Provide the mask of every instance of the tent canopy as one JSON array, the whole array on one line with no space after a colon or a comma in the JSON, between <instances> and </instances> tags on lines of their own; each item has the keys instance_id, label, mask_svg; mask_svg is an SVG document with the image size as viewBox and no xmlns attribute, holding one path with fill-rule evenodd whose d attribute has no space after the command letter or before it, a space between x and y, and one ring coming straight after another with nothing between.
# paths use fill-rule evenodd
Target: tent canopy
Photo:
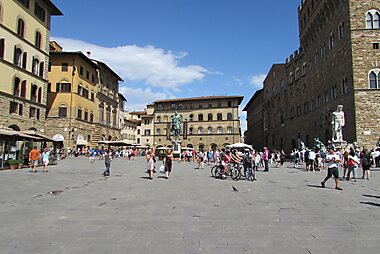
<instances>
[{"instance_id":1,"label":"tent canopy","mask_svg":"<svg viewBox=\"0 0 380 254\"><path fill-rule=\"evenodd\" d=\"M228 144L227 148L245 148L243 149L247 148L251 150L253 150L252 146L244 143L237 143L229 145Z\"/></svg>"}]
</instances>

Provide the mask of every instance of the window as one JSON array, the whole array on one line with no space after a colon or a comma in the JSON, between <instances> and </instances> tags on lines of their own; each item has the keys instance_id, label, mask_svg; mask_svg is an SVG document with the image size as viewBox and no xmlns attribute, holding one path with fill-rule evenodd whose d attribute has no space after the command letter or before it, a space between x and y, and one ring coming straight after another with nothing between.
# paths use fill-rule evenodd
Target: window
<instances>
[{"instance_id":1,"label":"window","mask_svg":"<svg viewBox=\"0 0 380 254\"><path fill-rule=\"evenodd\" d=\"M62 63L61 66L61 71L63 72L67 72L68 70L68 63Z\"/></svg>"},{"instance_id":2,"label":"window","mask_svg":"<svg viewBox=\"0 0 380 254\"><path fill-rule=\"evenodd\" d=\"M150 124L150 120L149 119L145 119L144 122L145 125L149 125Z\"/></svg>"},{"instance_id":3,"label":"window","mask_svg":"<svg viewBox=\"0 0 380 254\"><path fill-rule=\"evenodd\" d=\"M345 24L346 23L342 22L339 24L338 31L338 38L341 39L343 38L345 33L344 28Z\"/></svg>"},{"instance_id":4,"label":"window","mask_svg":"<svg viewBox=\"0 0 380 254\"><path fill-rule=\"evenodd\" d=\"M161 121L161 116L158 116L157 119L157 123L160 123Z\"/></svg>"},{"instance_id":5,"label":"window","mask_svg":"<svg viewBox=\"0 0 380 254\"><path fill-rule=\"evenodd\" d=\"M372 89L379 89L380 87L380 69L375 69L377 70L372 70L369 74L369 88Z\"/></svg>"},{"instance_id":6,"label":"window","mask_svg":"<svg viewBox=\"0 0 380 254\"><path fill-rule=\"evenodd\" d=\"M31 86L31 93L30 97L31 101L37 102L37 93L38 89L37 85L33 84Z\"/></svg>"},{"instance_id":7,"label":"window","mask_svg":"<svg viewBox=\"0 0 380 254\"><path fill-rule=\"evenodd\" d=\"M38 58L33 57L32 64L32 73L37 75L38 74L38 70L39 62Z\"/></svg>"},{"instance_id":8,"label":"window","mask_svg":"<svg viewBox=\"0 0 380 254\"><path fill-rule=\"evenodd\" d=\"M89 98L89 92L87 88L83 88L82 94L82 98L83 97L87 99Z\"/></svg>"},{"instance_id":9,"label":"window","mask_svg":"<svg viewBox=\"0 0 380 254\"><path fill-rule=\"evenodd\" d=\"M84 113L84 120L87 121L88 121L88 113L87 109Z\"/></svg>"},{"instance_id":10,"label":"window","mask_svg":"<svg viewBox=\"0 0 380 254\"><path fill-rule=\"evenodd\" d=\"M39 68L39 76L42 77L44 76L44 62L41 62Z\"/></svg>"},{"instance_id":11,"label":"window","mask_svg":"<svg viewBox=\"0 0 380 254\"><path fill-rule=\"evenodd\" d=\"M180 103L179 102L178 109L183 109L183 105L184 104Z\"/></svg>"},{"instance_id":12,"label":"window","mask_svg":"<svg viewBox=\"0 0 380 254\"><path fill-rule=\"evenodd\" d=\"M217 103L217 107L221 108L222 106L222 104L219 100Z\"/></svg>"},{"instance_id":13,"label":"window","mask_svg":"<svg viewBox=\"0 0 380 254\"><path fill-rule=\"evenodd\" d=\"M227 115L227 119L228 121L232 121L233 117L232 118L232 113L228 113Z\"/></svg>"},{"instance_id":14,"label":"window","mask_svg":"<svg viewBox=\"0 0 380 254\"><path fill-rule=\"evenodd\" d=\"M200 127L198 129L198 134L203 134L203 129L204 128Z\"/></svg>"},{"instance_id":15,"label":"window","mask_svg":"<svg viewBox=\"0 0 380 254\"><path fill-rule=\"evenodd\" d=\"M90 114L90 122L93 123L94 121L94 115L92 111Z\"/></svg>"},{"instance_id":16,"label":"window","mask_svg":"<svg viewBox=\"0 0 380 254\"><path fill-rule=\"evenodd\" d=\"M203 108L203 103L199 103L199 108Z\"/></svg>"},{"instance_id":17,"label":"window","mask_svg":"<svg viewBox=\"0 0 380 254\"><path fill-rule=\"evenodd\" d=\"M150 130L144 130L144 135L147 136L151 135L150 132Z\"/></svg>"},{"instance_id":18,"label":"window","mask_svg":"<svg viewBox=\"0 0 380 254\"><path fill-rule=\"evenodd\" d=\"M217 130L217 134L222 134L222 127L218 127Z\"/></svg>"},{"instance_id":19,"label":"window","mask_svg":"<svg viewBox=\"0 0 380 254\"><path fill-rule=\"evenodd\" d=\"M228 107L232 107L232 101L228 101Z\"/></svg>"},{"instance_id":20,"label":"window","mask_svg":"<svg viewBox=\"0 0 380 254\"><path fill-rule=\"evenodd\" d=\"M93 74L91 78L92 83L96 82L95 81L95 76Z\"/></svg>"},{"instance_id":21,"label":"window","mask_svg":"<svg viewBox=\"0 0 380 254\"><path fill-rule=\"evenodd\" d=\"M77 93L78 95L82 95L83 89L83 88L79 83Z\"/></svg>"},{"instance_id":22,"label":"window","mask_svg":"<svg viewBox=\"0 0 380 254\"><path fill-rule=\"evenodd\" d=\"M82 119L82 109L80 108L78 108L77 113L77 117L78 119Z\"/></svg>"},{"instance_id":23,"label":"window","mask_svg":"<svg viewBox=\"0 0 380 254\"><path fill-rule=\"evenodd\" d=\"M95 93L93 92L91 92L91 101L94 101L95 99Z\"/></svg>"},{"instance_id":24,"label":"window","mask_svg":"<svg viewBox=\"0 0 380 254\"><path fill-rule=\"evenodd\" d=\"M41 48L42 35L41 34L39 31L36 31L35 36L35 45L37 48Z\"/></svg>"},{"instance_id":25,"label":"window","mask_svg":"<svg viewBox=\"0 0 380 254\"><path fill-rule=\"evenodd\" d=\"M89 71L86 71L86 78L89 79Z\"/></svg>"},{"instance_id":26,"label":"window","mask_svg":"<svg viewBox=\"0 0 380 254\"><path fill-rule=\"evenodd\" d=\"M232 134L233 132L233 131L232 127L227 127L227 134Z\"/></svg>"},{"instance_id":27,"label":"window","mask_svg":"<svg viewBox=\"0 0 380 254\"><path fill-rule=\"evenodd\" d=\"M20 37L24 38L25 32L25 22L20 18L19 17L17 24L17 33Z\"/></svg>"},{"instance_id":28,"label":"window","mask_svg":"<svg viewBox=\"0 0 380 254\"><path fill-rule=\"evenodd\" d=\"M23 53L21 49L15 46L14 51L14 61L13 63L18 66L21 67L22 65L22 57Z\"/></svg>"},{"instance_id":29,"label":"window","mask_svg":"<svg viewBox=\"0 0 380 254\"><path fill-rule=\"evenodd\" d=\"M161 135L161 130L158 128L156 131L156 135Z\"/></svg>"},{"instance_id":30,"label":"window","mask_svg":"<svg viewBox=\"0 0 380 254\"><path fill-rule=\"evenodd\" d=\"M305 61L302 66L302 75L305 75L307 71L307 64Z\"/></svg>"},{"instance_id":31,"label":"window","mask_svg":"<svg viewBox=\"0 0 380 254\"><path fill-rule=\"evenodd\" d=\"M0 40L0 58L2 59L4 58L5 48L5 39L3 38L1 39Z\"/></svg>"},{"instance_id":32,"label":"window","mask_svg":"<svg viewBox=\"0 0 380 254\"><path fill-rule=\"evenodd\" d=\"M16 96L20 96L21 80L17 77L16 76L14 83L13 95Z\"/></svg>"},{"instance_id":33,"label":"window","mask_svg":"<svg viewBox=\"0 0 380 254\"><path fill-rule=\"evenodd\" d=\"M171 109L176 109L176 103L171 103Z\"/></svg>"},{"instance_id":34,"label":"window","mask_svg":"<svg viewBox=\"0 0 380 254\"><path fill-rule=\"evenodd\" d=\"M379 43L373 43L373 49L379 49Z\"/></svg>"},{"instance_id":35,"label":"window","mask_svg":"<svg viewBox=\"0 0 380 254\"><path fill-rule=\"evenodd\" d=\"M344 95L348 93L348 80L349 79L345 78L343 79L342 80L342 95Z\"/></svg>"},{"instance_id":36,"label":"window","mask_svg":"<svg viewBox=\"0 0 380 254\"><path fill-rule=\"evenodd\" d=\"M193 127L190 127L189 130L189 134L192 135L193 133Z\"/></svg>"},{"instance_id":37,"label":"window","mask_svg":"<svg viewBox=\"0 0 380 254\"><path fill-rule=\"evenodd\" d=\"M209 109L210 108L212 108L212 103L210 101L208 104Z\"/></svg>"},{"instance_id":38,"label":"window","mask_svg":"<svg viewBox=\"0 0 380 254\"><path fill-rule=\"evenodd\" d=\"M217 119L218 121L222 121L222 114L220 113L217 114Z\"/></svg>"},{"instance_id":39,"label":"window","mask_svg":"<svg viewBox=\"0 0 380 254\"><path fill-rule=\"evenodd\" d=\"M332 32L329 37L329 49L332 49L334 46L334 33Z\"/></svg>"},{"instance_id":40,"label":"window","mask_svg":"<svg viewBox=\"0 0 380 254\"><path fill-rule=\"evenodd\" d=\"M65 106L60 106L58 109L58 117L62 118L66 118L67 116L67 107Z\"/></svg>"},{"instance_id":41,"label":"window","mask_svg":"<svg viewBox=\"0 0 380 254\"><path fill-rule=\"evenodd\" d=\"M21 88L20 97L25 98L26 96L26 88L27 82L26 80L22 81L21 86Z\"/></svg>"},{"instance_id":42,"label":"window","mask_svg":"<svg viewBox=\"0 0 380 254\"><path fill-rule=\"evenodd\" d=\"M115 108L112 112L112 125L113 127L117 127L117 113Z\"/></svg>"},{"instance_id":43,"label":"window","mask_svg":"<svg viewBox=\"0 0 380 254\"><path fill-rule=\"evenodd\" d=\"M193 116L194 118L193 114L190 114L189 119L189 121L193 121Z\"/></svg>"},{"instance_id":44,"label":"window","mask_svg":"<svg viewBox=\"0 0 380 254\"><path fill-rule=\"evenodd\" d=\"M332 89L332 97L331 95L332 99L336 99L337 97L337 85L334 85Z\"/></svg>"},{"instance_id":45,"label":"window","mask_svg":"<svg viewBox=\"0 0 380 254\"><path fill-rule=\"evenodd\" d=\"M56 83L56 92L71 92L71 83Z\"/></svg>"},{"instance_id":46,"label":"window","mask_svg":"<svg viewBox=\"0 0 380 254\"><path fill-rule=\"evenodd\" d=\"M40 104L42 100L42 89L40 86L38 89L38 90L37 100Z\"/></svg>"},{"instance_id":47,"label":"window","mask_svg":"<svg viewBox=\"0 0 380 254\"><path fill-rule=\"evenodd\" d=\"M106 110L106 125L109 126L111 125L111 111L110 107L107 107Z\"/></svg>"},{"instance_id":48,"label":"window","mask_svg":"<svg viewBox=\"0 0 380 254\"><path fill-rule=\"evenodd\" d=\"M22 58L22 68L26 69L27 63L27 52L24 52Z\"/></svg>"},{"instance_id":49,"label":"window","mask_svg":"<svg viewBox=\"0 0 380 254\"><path fill-rule=\"evenodd\" d=\"M198 121L203 121L203 114L199 114L198 117Z\"/></svg>"},{"instance_id":50,"label":"window","mask_svg":"<svg viewBox=\"0 0 380 254\"><path fill-rule=\"evenodd\" d=\"M83 74L83 68L84 67L80 66L79 73L82 77Z\"/></svg>"},{"instance_id":51,"label":"window","mask_svg":"<svg viewBox=\"0 0 380 254\"><path fill-rule=\"evenodd\" d=\"M208 134L212 134L212 127L208 127L207 132Z\"/></svg>"},{"instance_id":52,"label":"window","mask_svg":"<svg viewBox=\"0 0 380 254\"><path fill-rule=\"evenodd\" d=\"M46 13L45 9L40 6L37 2L35 2L35 6L34 13L38 19L39 18L42 22L45 22L46 14Z\"/></svg>"},{"instance_id":53,"label":"window","mask_svg":"<svg viewBox=\"0 0 380 254\"><path fill-rule=\"evenodd\" d=\"M293 72L290 72L289 77L289 83L292 83L294 79Z\"/></svg>"},{"instance_id":54,"label":"window","mask_svg":"<svg viewBox=\"0 0 380 254\"><path fill-rule=\"evenodd\" d=\"M21 116L23 115L23 105L19 103L11 101L10 104L10 113L13 114L17 114Z\"/></svg>"},{"instance_id":55,"label":"window","mask_svg":"<svg viewBox=\"0 0 380 254\"><path fill-rule=\"evenodd\" d=\"M300 69L298 66L295 71L295 80L299 79L300 77Z\"/></svg>"},{"instance_id":56,"label":"window","mask_svg":"<svg viewBox=\"0 0 380 254\"><path fill-rule=\"evenodd\" d=\"M29 0L18 0L19 4L20 3L27 8L29 8Z\"/></svg>"},{"instance_id":57,"label":"window","mask_svg":"<svg viewBox=\"0 0 380 254\"><path fill-rule=\"evenodd\" d=\"M29 112L29 118L37 119L41 118L39 116L40 111L39 113L40 110L34 107L30 107Z\"/></svg>"},{"instance_id":58,"label":"window","mask_svg":"<svg viewBox=\"0 0 380 254\"><path fill-rule=\"evenodd\" d=\"M208 121L213 121L213 116L210 112L208 115Z\"/></svg>"},{"instance_id":59,"label":"window","mask_svg":"<svg viewBox=\"0 0 380 254\"><path fill-rule=\"evenodd\" d=\"M366 28L369 29L376 29L380 28L380 15L379 11L375 10L371 10L367 12L366 17Z\"/></svg>"}]
</instances>

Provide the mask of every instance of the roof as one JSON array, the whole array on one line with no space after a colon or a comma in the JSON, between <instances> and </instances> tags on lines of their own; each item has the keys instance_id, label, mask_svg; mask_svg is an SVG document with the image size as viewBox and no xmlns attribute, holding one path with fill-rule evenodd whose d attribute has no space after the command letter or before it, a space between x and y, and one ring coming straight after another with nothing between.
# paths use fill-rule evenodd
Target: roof
<instances>
[{"instance_id":1,"label":"roof","mask_svg":"<svg viewBox=\"0 0 380 254\"><path fill-rule=\"evenodd\" d=\"M51 51L50 54L50 56L57 55L74 55L78 56L84 60L87 63L96 69L98 68L98 65L97 65L90 59L81 52L79 51L74 52L64 51L57 52L55 51Z\"/></svg>"},{"instance_id":2,"label":"roof","mask_svg":"<svg viewBox=\"0 0 380 254\"><path fill-rule=\"evenodd\" d=\"M174 98L172 99L158 100L153 103L162 103L171 102L186 101L190 101L207 100L226 99L239 99L239 105L245 96L200 96L200 97L182 98Z\"/></svg>"},{"instance_id":3,"label":"roof","mask_svg":"<svg viewBox=\"0 0 380 254\"><path fill-rule=\"evenodd\" d=\"M124 82L124 80L115 72L106 64L105 63L98 60L91 59L93 60L93 61L99 65L103 66L106 69L115 77L119 80L117 81L121 81Z\"/></svg>"},{"instance_id":4,"label":"roof","mask_svg":"<svg viewBox=\"0 0 380 254\"><path fill-rule=\"evenodd\" d=\"M44 1L50 9L51 13L51 15L61 16L64 14L50 1L52 0L44 0Z\"/></svg>"},{"instance_id":5,"label":"roof","mask_svg":"<svg viewBox=\"0 0 380 254\"><path fill-rule=\"evenodd\" d=\"M133 119L125 119L125 121L126 121L138 124L139 122L140 124L141 120Z\"/></svg>"},{"instance_id":6,"label":"roof","mask_svg":"<svg viewBox=\"0 0 380 254\"><path fill-rule=\"evenodd\" d=\"M248 109L248 108L253 101L261 94L262 94L263 90L264 89L260 89L258 90L257 90L246 105L243 110L243 111L247 111Z\"/></svg>"},{"instance_id":7,"label":"roof","mask_svg":"<svg viewBox=\"0 0 380 254\"><path fill-rule=\"evenodd\" d=\"M122 93L118 93L119 97L120 98L124 101L128 101L127 100Z\"/></svg>"},{"instance_id":8,"label":"roof","mask_svg":"<svg viewBox=\"0 0 380 254\"><path fill-rule=\"evenodd\" d=\"M148 113L145 111L132 111L134 112L130 112L129 114L138 115L144 115Z\"/></svg>"}]
</instances>

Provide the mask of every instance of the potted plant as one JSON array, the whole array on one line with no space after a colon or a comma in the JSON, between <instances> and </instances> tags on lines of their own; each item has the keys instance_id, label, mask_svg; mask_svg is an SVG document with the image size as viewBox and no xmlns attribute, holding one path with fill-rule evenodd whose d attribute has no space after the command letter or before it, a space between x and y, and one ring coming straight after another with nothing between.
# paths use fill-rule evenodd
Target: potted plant
<instances>
[{"instance_id":1,"label":"potted plant","mask_svg":"<svg viewBox=\"0 0 380 254\"><path fill-rule=\"evenodd\" d=\"M10 169L13 170L18 166L19 162L18 160L14 159L8 159L8 162L7 160Z\"/></svg>"},{"instance_id":2,"label":"potted plant","mask_svg":"<svg viewBox=\"0 0 380 254\"><path fill-rule=\"evenodd\" d=\"M23 159L19 158L21 159L18 159L18 169L22 169L23 163Z\"/></svg>"}]
</instances>

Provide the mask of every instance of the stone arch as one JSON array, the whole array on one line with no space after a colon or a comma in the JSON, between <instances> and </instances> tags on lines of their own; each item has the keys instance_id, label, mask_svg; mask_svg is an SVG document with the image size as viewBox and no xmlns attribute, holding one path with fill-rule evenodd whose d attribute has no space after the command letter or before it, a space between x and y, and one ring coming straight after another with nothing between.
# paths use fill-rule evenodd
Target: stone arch
<instances>
[{"instance_id":1,"label":"stone arch","mask_svg":"<svg viewBox=\"0 0 380 254\"><path fill-rule=\"evenodd\" d=\"M11 128L13 130L17 131L21 131L21 129L19 128L20 127L14 124L7 127Z\"/></svg>"}]
</instances>

